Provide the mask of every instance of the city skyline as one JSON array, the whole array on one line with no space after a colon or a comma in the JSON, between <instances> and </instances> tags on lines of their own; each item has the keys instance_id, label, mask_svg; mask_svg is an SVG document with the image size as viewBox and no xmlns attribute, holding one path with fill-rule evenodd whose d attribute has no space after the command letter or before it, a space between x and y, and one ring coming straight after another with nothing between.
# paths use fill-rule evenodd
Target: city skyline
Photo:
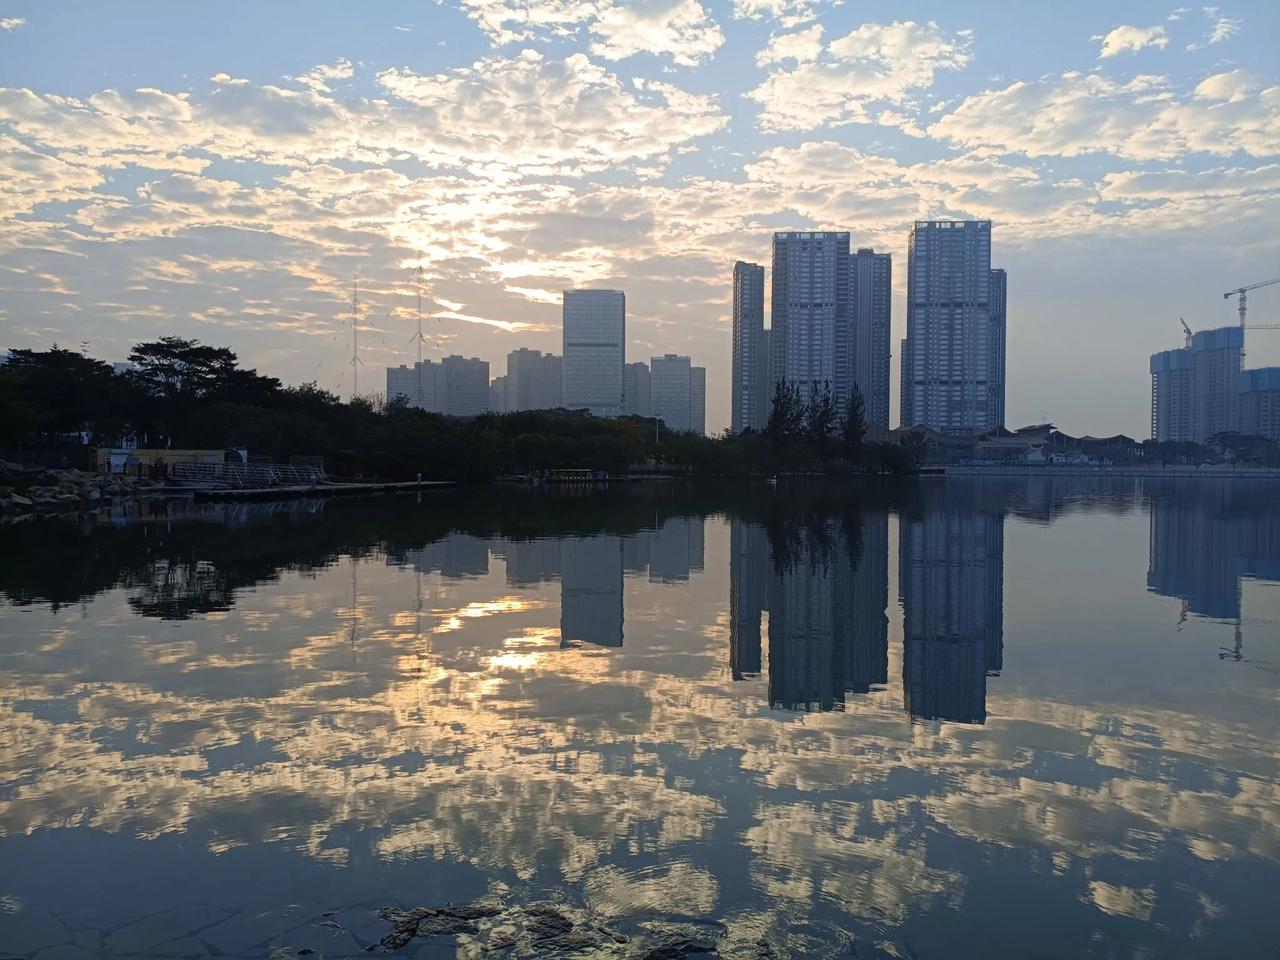
<instances>
[{"instance_id":1,"label":"city skyline","mask_svg":"<svg viewBox=\"0 0 1280 960\"><path fill-rule=\"evenodd\" d=\"M774 231L850 229L852 242L903 259L908 224L924 218L992 219L1014 287L1006 422L1013 426L1048 418L1077 433L1144 435L1150 405L1141 371L1152 349L1178 333L1178 315L1200 330L1230 324L1234 307L1221 292L1275 275L1280 127L1274 54L1265 40L1280 28L1280 13L1259 2L1184 10L1165 5L1049 10L685 0L639 9L605 2L568 7L545 0L462 0L434 5L391 3L360 11L319 3L304 17L233 2L215 9L6 2L0 40L0 143L6 229L0 246L2 347L90 344L95 355L122 360L131 342L170 333L228 345L265 374L349 393L349 285L358 272L366 305L360 349L368 367L408 364L414 323L413 267L425 267L428 356L479 356L496 374L513 347L556 350L559 290L583 285L627 290L632 353L650 357L673 349L708 362L708 429L729 424L729 273L735 260L762 262ZM1251 336L1250 366L1280 363L1280 334ZM894 275L892 344L906 330L905 269ZM1280 315L1275 290L1251 302L1260 322ZM1027 118L1051 111L1056 123L1040 129ZM286 49L265 41L284 29L293 40Z\"/></svg>"}]
</instances>

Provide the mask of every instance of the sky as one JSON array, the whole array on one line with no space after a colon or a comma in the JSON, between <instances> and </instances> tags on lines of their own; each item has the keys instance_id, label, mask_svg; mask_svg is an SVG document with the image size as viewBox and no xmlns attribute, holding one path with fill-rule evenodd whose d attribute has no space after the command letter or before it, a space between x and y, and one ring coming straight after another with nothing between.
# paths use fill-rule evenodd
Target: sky
<instances>
[{"instance_id":1,"label":"sky","mask_svg":"<svg viewBox=\"0 0 1280 960\"><path fill-rule=\"evenodd\" d=\"M839 229L894 258L892 411L897 424L897 343L905 330L906 234L916 218L992 219L994 265L1008 269L1008 417L1011 427L1049 419L1071 434L1150 436L1148 354L1182 344L1180 316L1196 330L1236 322L1224 291L1280 274L1280 5L1257 1L1216 7L1145 3L873 3L854 0L424 0L198 3L0 0L0 347L74 346L106 360L124 360L132 343L171 334L232 347L245 363L289 383L314 381L345 396L352 391L350 288L357 273L365 311L360 330L359 391L385 390L384 367L414 360L416 266L425 274L426 356L481 356L499 376L508 351L522 345L560 353L560 291L584 285L627 292L628 361L677 351L708 367L708 429L724 428L729 412L731 270L738 258L769 265L774 230ZM1280 364L1280 329L1249 335L1248 365ZM1280 324L1280 284L1251 297L1251 322Z\"/></svg>"}]
</instances>

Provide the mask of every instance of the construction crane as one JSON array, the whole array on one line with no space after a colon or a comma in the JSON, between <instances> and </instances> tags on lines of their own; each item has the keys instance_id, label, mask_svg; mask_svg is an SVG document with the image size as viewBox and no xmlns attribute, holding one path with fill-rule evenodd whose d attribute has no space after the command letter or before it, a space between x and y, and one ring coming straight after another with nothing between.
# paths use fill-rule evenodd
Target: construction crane
<instances>
[{"instance_id":1,"label":"construction crane","mask_svg":"<svg viewBox=\"0 0 1280 960\"><path fill-rule=\"evenodd\" d=\"M1192 345L1192 331L1186 323L1184 318L1180 317L1180 322L1185 332L1185 348L1190 349Z\"/></svg>"},{"instance_id":2,"label":"construction crane","mask_svg":"<svg viewBox=\"0 0 1280 960\"><path fill-rule=\"evenodd\" d=\"M1240 359L1242 371L1245 365L1245 352L1243 346L1243 335L1246 328L1247 302L1247 292L1280 283L1280 277L1264 281L1228 291L1223 294L1224 299L1228 299L1233 296L1238 296L1238 310L1239 322L1242 333L1242 345ZM1280 325L1257 325L1252 329L1280 329Z\"/></svg>"}]
</instances>

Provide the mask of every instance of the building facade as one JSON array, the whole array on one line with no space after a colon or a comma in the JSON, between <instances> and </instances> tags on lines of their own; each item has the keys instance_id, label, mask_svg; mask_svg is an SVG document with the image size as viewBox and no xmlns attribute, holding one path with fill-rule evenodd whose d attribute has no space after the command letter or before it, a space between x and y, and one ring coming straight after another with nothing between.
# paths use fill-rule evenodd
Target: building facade
<instances>
[{"instance_id":1,"label":"building facade","mask_svg":"<svg viewBox=\"0 0 1280 960\"><path fill-rule=\"evenodd\" d=\"M489 411L489 365L487 361L455 355L450 355L440 362L445 386L445 413L452 416L475 416Z\"/></svg>"},{"instance_id":2,"label":"building facade","mask_svg":"<svg viewBox=\"0 0 1280 960\"><path fill-rule=\"evenodd\" d=\"M527 410L554 409L561 406L561 390L562 368L561 358L553 354L545 354L538 350L525 348L510 351L507 358L507 411L512 412Z\"/></svg>"},{"instance_id":3,"label":"building facade","mask_svg":"<svg viewBox=\"0 0 1280 960\"><path fill-rule=\"evenodd\" d=\"M1188 349L1174 349L1153 354L1150 359L1151 387L1151 438L1159 442L1184 442L1192 440L1192 352Z\"/></svg>"},{"instance_id":4,"label":"building facade","mask_svg":"<svg viewBox=\"0 0 1280 960\"><path fill-rule=\"evenodd\" d=\"M661 357L654 357L650 360L652 415L662 420L668 429L674 431L686 431L691 429L691 394L692 378L690 357L668 354Z\"/></svg>"},{"instance_id":5,"label":"building facade","mask_svg":"<svg viewBox=\"0 0 1280 960\"><path fill-rule=\"evenodd\" d=\"M991 379L990 392L995 409L996 425L1006 426L1006 392L1007 272L1001 268L991 269L989 291L991 314L989 346L990 354L989 367Z\"/></svg>"},{"instance_id":6,"label":"building facade","mask_svg":"<svg viewBox=\"0 0 1280 960\"><path fill-rule=\"evenodd\" d=\"M773 240L773 266L771 300L771 352L773 384L781 380L796 385L807 399L811 390L830 386L841 404L848 399L852 384L849 288L849 232L775 232Z\"/></svg>"},{"instance_id":7,"label":"building facade","mask_svg":"<svg viewBox=\"0 0 1280 960\"><path fill-rule=\"evenodd\" d=\"M690 430L704 436L706 432L706 367L691 366L690 371Z\"/></svg>"},{"instance_id":8,"label":"building facade","mask_svg":"<svg viewBox=\"0 0 1280 960\"><path fill-rule=\"evenodd\" d=\"M1275 441L1280 441L1280 367L1268 367L1243 371L1240 376L1239 401L1239 431L1246 435L1263 437Z\"/></svg>"},{"instance_id":9,"label":"building facade","mask_svg":"<svg viewBox=\"0 0 1280 960\"><path fill-rule=\"evenodd\" d=\"M864 402L865 419L868 424L889 428L890 394L890 346L892 267L890 254L878 254L869 248L860 248L851 257L849 276L851 287L851 347L852 382L861 391Z\"/></svg>"},{"instance_id":10,"label":"building facade","mask_svg":"<svg viewBox=\"0 0 1280 960\"><path fill-rule=\"evenodd\" d=\"M647 418L652 416L651 387L651 376L649 366L643 362L625 363L624 372L624 414Z\"/></svg>"},{"instance_id":11,"label":"building facade","mask_svg":"<svg viewBox=\"0 0 1280 960\"><path fill-rule=\"evenodd\" d=\"M569 409L587 409L595 416L614 417L623 414L623 374L625 362L625 294L620 290L568 290L563 293L562 320L563 324L562 404Z\"/></svg>"},{"instance_id":12,"label":"building facade","mask_svg":"<svg viewBox=\"0 0 1280 960\"><path fill-rule=\"evenodd\" d=\"M908 248L907 335L902 351L900 426L923 425L943 433L974 433L1000 426L1003 404L1003 334L993 343L993 319L990 221L945 221L917 221L910 231Z\"/></svg>"},{"instance_id":13,"label":"building facade","mask_svg":"<svg viewBox=\"0 0 1280 960\"><path fill-rule=\"evenodd\" d=\"M496 413L505 413L510 412L508 394L509 377L505 375L493 378L490 383L489 411Z\"/></svg>"},{"instance_id":14,"label":"building facade","mask_svg":"<svg viewBox=\"0 0 1280 960\"><path fill-rule=\"evenodd\" d=\"M1191 424L1192 439L1201 442L1220 432L1236 430L1238 425L1238 403L1244 334L1244 330L1236 325L1193 333L1190 349L1192 357L1192 391Z\"/></svg>"},{"instance_id":15,"label":"building facade","mask_svg":"<svg viewBox=\"0 0 1280 960\"><path fill-rule=\"evenodd\" d=\"M732 313L731 427L735 433L749 429L762 430L767 419L768 403L767 363L764 354L764 268L756 264L739 261L735 264L733 274Z\"/></svg>"},{"instance_id":16,"label":"building facade","mask_svg":"<svg viewBox=\"0 0 1280 960\"><path fill-rule=\"evenodd\" d=\"M451 416L473 416L490 410L491 392L488 361L452 355L439 362L428 360L412 365L387 368L387 401L391 402L400 399L411 407Z\"/></svg>"}]
</instances>

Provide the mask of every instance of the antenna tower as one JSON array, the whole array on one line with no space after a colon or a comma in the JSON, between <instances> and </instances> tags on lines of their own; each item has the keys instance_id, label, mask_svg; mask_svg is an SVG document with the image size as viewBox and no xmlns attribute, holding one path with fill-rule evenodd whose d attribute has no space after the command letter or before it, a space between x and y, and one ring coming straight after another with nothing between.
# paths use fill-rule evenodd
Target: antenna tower
<instances>
[{"instance_id":1,"label":"antenna tower","mask_svg":"<svg viewBox=\"0 0 1280 960\"><path fill-rule=\"evenodd\" d=\"M412 339L417 344L416 385L415 405L420 409L424 407L424 396L422 384L422 370L424 337L422 327L422 307L423 289L425 282L425 272L420 251L418 264L413 272L416 288L416 305L417 331Z\"/></svg>"},{"instance_id":2,"label":"antenna tower","mask_svg":"<svg viewBox=\"0 0 1280 960\"><path fill-rule=\"evenodd\" d=\"M353 290L350 308L352 316L352 340L353 354L350 363L353 374L352 400L358 396L358 369L363 363L358 354L358 335L359 313L361 306L358 291L358 273L353 278Z\"/></svg>"}]
</instances>

